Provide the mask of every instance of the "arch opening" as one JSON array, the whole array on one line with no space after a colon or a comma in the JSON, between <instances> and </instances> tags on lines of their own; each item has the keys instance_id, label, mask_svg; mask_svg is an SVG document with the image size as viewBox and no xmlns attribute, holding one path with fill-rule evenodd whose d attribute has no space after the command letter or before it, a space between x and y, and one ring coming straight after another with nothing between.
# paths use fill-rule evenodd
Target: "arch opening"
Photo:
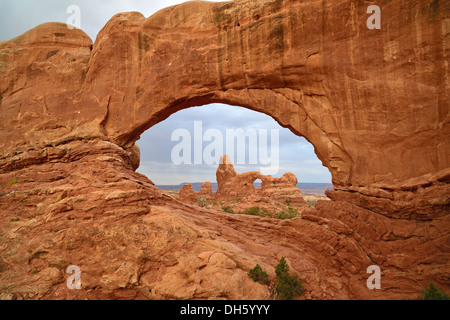
<instances>
[{"instance_id":1,"label":"arch opening","mask_svg":"<svg viewBox=\"0 0 450 320\"><path fill-rule=\"evenodd\" d=\"M196 107L203 107L209 105L222 104L239 107L258 112L269 117L281 127L290 131L296 136L301 137L310 143L314 152L324 167L328 168L334 186L346 188L351 185L353 177L353 160L344 147L342 139L330 112L330 101L324 96L306 97L301 90L279 89L281 93L274 89L266 90L248 89L244 90L237 90L215 91L203 95L197 94L182 98L176 99L172 97L162 105L149 105L144 96L138 97L137 106L139 117L132 126L127 126L128 130L122 130L122 134L114 138L114 142L127 147L132 146L137 139L148 129L153 127L180 111ZM109 125L108 121L106 131Z\"/></svg>"},{"instance_id":2,"label":"arch opening","mask_svg":"<svg viewBox=\"0 0 450 320\"><path fill-rule=\"evenodd\" d=\"M296 216L300 206L310 205L317 199L328 199L324 194L325 190L332 189L331 174L318 158L314 151L314 146L304 138L296 135L266 114L245 108L223 104L211 104L198 107L186 108L173 113L164 120L145 131L137 142L141 152L141 164L137 171L147 176L161 189L179 196L179 198L201 206L217 207L226 212L260 215L272 214L274 204L268 205L264 199L273 197L277 202L285 206L284 210L279 210L274 216ZM227 154L237 176L233 182L227 182L224 191L220 191L220 180L225 180L219 176L221 156Z\"/></svg>"},{"instance_id":3,"label":"arch opening","mask_svg":"<svg viewBox=\"0 0 450 320\"><path fill-rule=\"evenodd\" d=\"M260 179L256 179L253 183L253 185L256 187L254 188L261 189L262 187L262 180Z\"/></svg>"}]
</instances>

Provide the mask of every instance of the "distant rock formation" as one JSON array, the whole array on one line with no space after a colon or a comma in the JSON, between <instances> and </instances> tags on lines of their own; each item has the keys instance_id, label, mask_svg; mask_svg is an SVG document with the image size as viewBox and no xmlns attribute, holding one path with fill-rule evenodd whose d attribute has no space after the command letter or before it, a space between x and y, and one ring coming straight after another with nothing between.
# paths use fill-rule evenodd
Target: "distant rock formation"
<instances>
[{"instance_id":1,"label":"distant rock formation","mask_svg":"<svg viewBox=\"0 0 450 320\"><path fill-rule=\"evenodd\" d=\"M214 197L215 201L242 199L250 197L256 198L269 199L281 202L288 200L300 204L305 203L301 191L297 187L298 180L293 173L286 173L280 178L274 178L269 175L264 175L257 171L248 172L240 174L236 173L232 163L227 155L223 155L220 160L220 164L216 173L216 177L218 185L218 189ZM262 180L261 189L255 187L254 182L258 179Z\"/></svg>"},{"instance_id":2,"label":"distant rock formation","mask_svg":"<svg viewBox=\"0 0 450 320\"><path fill-rule=\"evenodd\" d=\"M187 203L196 202L198 197L197 198L197 193L193 190L192 185L189 183L187 183L180 189L179 194L179 199L182 201Z\"/></svg>"},{"instance_id":3,"label":"distant rock formation","mask_svg":"<svg viewBox=\"0 0 450 320\"><path fill-rule=\"evenodd\" d=\"M220 157L220 162L216 172L216 176L218 187L216 194L212 193L212 186L209 181L203 182L200 192L195 192L190 183L184 185L179 192L179 199L184 202L189 203L195 203L200 199L208 201L214 200L217 201L230 201L239 200L255 202L259 200L283 202L287 200L291 203L302 204L306 203L299 188L297 186L298 181L296 177L293 173L286 173L280 178L274 178L269 175L264 175L257 171L248 172L240 174L236 172L232 163L227 154ZM257 179L262 179L261 188L257 188L254 184Z\"/></svg>"},{"instance_id":4,"label":"distant rock formation","mask_svg":"<svg viewBox=\"0 0 450 320\"><path fill-rule=\"evenodd\" d=\"M302 193L297 186L298 181L297 178L294 174L289 172L284 174L281 178L273 178L270 176L265 176L261 178L262 182L262 191L264 196L273 199L277 201L284 201L288 200L298 204L305 203Z\"/></svg>"},{"instance_id":5,"label":"distant rock formation","mask_svg":"<svg viewBox=\"0 0 450 320\"><path fill-rule=\"evenodd\" d=\"M207 181L202 184L201 190L199 192L195 192L192 187L193 186L189 183L186 184L180 189L179 194L179 199L184 202L190 203L194 203L198 201L198 199L202 199L208 201L212 200L214 196L213 192L212 191L212 184L208 181Z\"/></svg>"},{"instance_id":6,"label":"distant rock formation","mask_svg":"<svg viewBox=\"0 0 450 320\"><path fill-rule=\"evenodd\" d=\"M202 184L200 192L198 194L199 197L206 200L212 200L214 196L214 194L212 190L212 186L211 182L207 181L206 181Z\"/></svg>"}]
</instances>

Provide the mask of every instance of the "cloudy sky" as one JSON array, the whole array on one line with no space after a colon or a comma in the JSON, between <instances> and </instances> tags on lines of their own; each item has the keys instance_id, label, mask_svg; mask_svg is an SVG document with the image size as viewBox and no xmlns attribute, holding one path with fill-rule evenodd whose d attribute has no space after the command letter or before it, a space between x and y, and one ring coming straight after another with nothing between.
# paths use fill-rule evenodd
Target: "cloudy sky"
<instances>
[{"instance_id":1,"label":"cloudy sky","mask_svg":"<svg viewBox=\"0 0 450 320\"><path fill-rule=\"evenodd\" d=\"M245 131L250 130L257 133L258 144L264 132L260 129L266 129L268 134L268 155L276 155L274 144L270 138L270 133L278 129L279 144L277 161L273 157L268 165L261 162L259 151L249 147L250 141L246 140L247 151L244 164L235 164L236 172L272 169L277 162L278 169L268 172L278 177L287 172L293 172L300 182L310 182L331 183L331 176L327 168L323 167L314 153L314 147L303 138L295 136L287 129L282 128L269 116L239 107L217 104L181 110L164 121L146 131L138 142L141 152L141 165L138 171L146 175L158 185L188 182L215 181L216 164L208 165L203 160L201 164L174 164L174 150L183 146L183 152L175 153L187 159L186 149L189 141L191 145L192 162L194 162L195 147L204 152L206 148L216 142L219 135L223 136L223 152L227 152L226 145L230 139L226 139L226 131L241 129ZM0 40L11 39L44 22L68 22L73 12L66 12L70 6L75 5L80 8L80 27L94 40L100 30L115 13L130 11L138 11L148 17L160 9L183 2L183 0L36 0L0 0ZM194 131L194 123L202 123L202 133L211 132L217 134L209 141L205 141L199 146L193 142L204 140ZM172 139L173 133L180 129L190 133L190 137ZM256 150L257 164L249 164L250 156ZM214 144L215 148L211 155L220 156L219 144ZM231 161L237 162L237 156Z\"/></svg>"}]
</instances>

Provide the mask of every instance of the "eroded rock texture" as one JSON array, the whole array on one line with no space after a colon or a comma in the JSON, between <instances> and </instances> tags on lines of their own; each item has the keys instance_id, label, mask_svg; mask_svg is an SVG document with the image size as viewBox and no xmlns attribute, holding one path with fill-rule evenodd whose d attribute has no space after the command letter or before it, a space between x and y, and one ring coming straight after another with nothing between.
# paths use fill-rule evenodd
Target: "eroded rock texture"
<instances>
[{"instance_id":1,"label":"eroded rock texture","mask_svg":"<svg viewBox=\"0 0 450 320\"><path fill-rule=\"evenodd\" d=\"M197 193L193 190L192 186L190 183L187 183L180 189L179 194L179 199L184 202L190 203L194 203L197 201L198 197Z\"/></svg>"},{"instance_id":2,"label":"eroded rock texture","mask_svg":"<svg viewBox=\"0 0 450 320\"><path fill-rule=\"evenodd\" d=\"M195 203L199 200L206 201L210 201L214 198L214 194L212 190L212 184L208 181L207 181L202 184L201 189L199 192L195 192L192 187L193 186L189 183L185 184L180 190L179 195L179 199L184 202L191 203Z\"/></svg>"},{"instance_id":3,"label":"eroded rock texture","mask_svg":"<svg viewBox=\"0 0 450 320\"><path fill-rule=\"evenodd\" d=\"M186 184L180 189L179 198L182 202L195 203L198 201L215 201L219 202L226 201L241 201L250 203L266 201L267 202L281 203L287 200L291 203L300 204L306 203L301 192L297 187L298 180L293 173L287 173L279 178L264 175L257 171L247 172L239 174L236 172L232 163L227 155L220 156L220 162L216 172L217 186L217 191L213 194L212 185L209 181L203 183L199 192L195 192L190 182ZM254 184L258 179L261 180L261 188L257 188Z\"/></svg>"},{"instance_id":4,"label":"eroded rock texture","mask_svg":"<svg viewBox=\"0 0 450 320\"><path fill-rule=\"evenodd\" d=\"M252 198L252 202L259 199L270 199L279 202L283 202L287 200L298 204L305 203L301 191L297 187L298 180L293 173L286 173L280 178L275 178L264 175L256 171L238 174L235 170L233 165L227 155L223 155L220 159L220 163L216 172L216 176L218 187L217 192L213 195L216 201L241 199ZM257 179L261 179L261 189L257 188L253 185Z\"/></svg>"},{"instance_id":5,"label":"eroded rock texture","mask_svg":"<svg viewBox=\"0 0 450 320\"><path fill-rule=\"evenodd\" d=\"M69 30L62 24L46 23L12 40L0 42L0 297L5 298L253 298L264 298L265 288L250 281L245 272L258 263L273 275L273 266L284 255L294 271L301 273L307 287L306 299L349 298L417 298L430 281L449 290L450 265L449 182L450 178L448 102L449 2L420 0L381 2L382 30L367 29L366 1L267 0L240 0L222 3L190 2L163 10L146 19L140 13L124 13L114 16L100 32L94 44L81 30ZM141 133L181 109L220 101L269 114L283 126L313 143L317 155L332 174L335 189L328 194L334 201L321 203L303 218L284 221L212 212L178 202L155 188L148 179L134 172L139 162L139 151L135 144ZM65 268L72 264L81 267L83 290L69 291L65 284ZM367 266L375 264L382 268L382 290L367 290Z\"/></svg>"}]
</instances>

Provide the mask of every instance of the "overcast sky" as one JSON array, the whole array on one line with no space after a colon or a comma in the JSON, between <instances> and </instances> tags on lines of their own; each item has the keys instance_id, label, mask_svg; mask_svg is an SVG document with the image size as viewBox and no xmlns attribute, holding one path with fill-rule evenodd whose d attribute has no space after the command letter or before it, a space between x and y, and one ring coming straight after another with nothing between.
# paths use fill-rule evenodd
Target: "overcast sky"
<instances>
[{"instance_id":1,"label":"overcast sky","mask_svg":"<svg viewBox=\"0 0 450 320\"><path fill-rule=\"evenodd\" d=\"M209 129L215 129L226 137L226 130L244 129L242 130L255 129L258 133L260 129L279 130L279 170L273 175L278 177L287 172L293 172L300 182L316 182L331 183L331 176L327 168L323 167L320 161L315 155L313 146L303 138L295 136L287 129L283 129L269 116L242 108L225 105L216 104L179 111L165 121L151 128L144 133L138 143L141 150L141 165L138 171L146 175L157 184L178 184L184 182L197 182L208 181L215 182L215 173L217 165L198 164L178 165L173 164L172 151L181 141L171 141L172 134L177 129L185 129L191 133L193 142L194 136L194 121L202 121L203 133ZM67 12L67 8L72 5L79 6L81 15L80 24L81 28L95 41L97 34L110 18L117 13L129 11L137 11L148 17L162 8L184 2L183 0L62 0L0 0L0 40L9 40L42 23L49 22L61 22L66 23L70 16ZM238 173L249 171L267 169L270 165L263 166L259 161L257 165L234 165ZM207 146L210 142L205 142L203 147ZM271 152L269 139L269 154Z\"/></svg>"}]
</instances>

